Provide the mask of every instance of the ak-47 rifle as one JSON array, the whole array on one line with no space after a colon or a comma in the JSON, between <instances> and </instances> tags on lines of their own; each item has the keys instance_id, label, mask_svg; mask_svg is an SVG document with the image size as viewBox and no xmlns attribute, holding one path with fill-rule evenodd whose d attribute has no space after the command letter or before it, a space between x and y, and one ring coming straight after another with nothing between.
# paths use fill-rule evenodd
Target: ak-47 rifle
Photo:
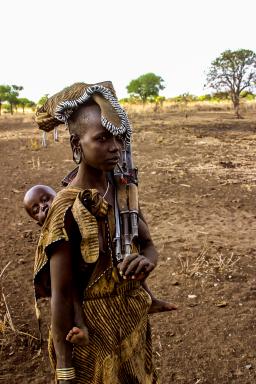
<instances>
[{"instance_id":1,"label":"ak-47 rifle","mask_svg":"<svg viewBox=\"0 0 256 384\"><path fill-rule=\"evenodd\" d=\"M116 258L118 262L122 261L127 256L131 254L133 241L138 238L138 186L137 169L133 164L131 144L125 144L122 153L121 159L114 171L114 177L116 186L115 209L116 231L115 241L116 243Z\"/></svg>"}]
</instances>

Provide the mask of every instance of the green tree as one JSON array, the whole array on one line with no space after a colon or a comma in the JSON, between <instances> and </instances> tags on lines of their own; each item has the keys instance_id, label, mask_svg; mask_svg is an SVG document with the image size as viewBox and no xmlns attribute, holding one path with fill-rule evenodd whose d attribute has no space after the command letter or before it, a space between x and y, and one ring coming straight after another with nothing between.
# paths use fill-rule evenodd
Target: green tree
<instances>
[{"instance_id":1,"label":"green tree","mask_svg":"<svg viewBox=\"0 0 256 384\"><path fill-rule=\"evenodd\" d=\"M228 92L216 92L212 94L212 101L216 101L218 102L230 100L230 93Z\"/></svg>"},{"instance_id":2,"label":"green tree","mask_svg":"<svg viewBox=\"0 0 256 384\"><path fill-rule=\"evenodd\" d=\"M212 62L206 80L207 86L212 88L219 92L228 92L232 101L237 119L241 117L239 108L240 106L240 100L242 91L247 90L252 90L256 83L256 54L250 50L241 49L235 51L227 50L221 53L222 54Z\"/></svg>"},{"instance_id":3,"label":"green tree","mask_svg":"<svg viewBox=\"0 0 256 384\"><path fill-rule=\"evenodd\" d=\"M158 76L153 73L148 73L143 75L138 78L131 81L126 88L127 88L128 93L132 96L139 96L141 100L145 103L149 97L155 97L159 95L159 91L164 89L165 88L163 84L164 80L159 76Z\"/></svg>"},{"instance_id":4,"label":"green tree","mask_svg":"<svg viewBox=\"0 0 256 384\"><path fill-rule=\"evenodd\" d=\"M22 107L23 111L23 115L24 113L25 107L30 108L31 108L35 106L35 103L32 101L26 98L18 98L18 106Z\"/></svg>"},{"instance_id":5,"label":"green tree","mask_svg":"<svg viewBox=\"0 0 256 384\"><path fill-rule=\"evenodd\" d=\"M48 94L45 94L45 95L41 97L37 103L38 106L41 106L45 104L45 103L48 99Z\"/></svg>"},{"instance_id":6,"label":"green tree","mask_svg":"<svg viewBox=\"0 0 256 384\"><path fill-rule=\"evenodd\" d=\"M7 98L9 93L11 89L12 88L8 85L0 85L0 114L1 116L2 106L3 102L7 101Z\"/></svg>"},{"instance_id":7,"label":"green tree","mask_svg":"<svg viewBox=\"0 0 256 384\"><path fill-rule=\"evenodd\" d=\"M197 97L189 93L184 93L182 94L177 96L173 98L174 101L183 103L187 105L190 102L196 101L197 99Z\"/></svg>"},{"instance_id":8,"label":"green tree","mask_svg":"<svg viewBox=\"0 0 256 384\"><path fill-rule=\"evenodd\" d=\"M198 96L197 99L199 101L203 101L201 102L207 101L211 101L212 99L212 95L208 94L206 94L204 95Z\"/></svg>"},{"instance_id":9,"label":"green tree","mask_svg":"<svg viewBox=\"0 0 256 384\"><path fill-rule=\"evenodd\" d=\"M3 103L2 106L2 111L5 113L10 113L10 105L7 101L6 103Z\"/></svg>"},{"instance_id":10,"label":"green tree","mask_svg":"<svg viewBox=\"0 0 256 384\"><path fill-rule=\"evenodd\" d=\"M18 104L18 97L21 90L23 90L23 86L11 85L8 93L7 94L6 101L8 101L10 105L10 110L12 115L13 113L13 109L14 105L16 108Z\"/></svg>"},{"instance_id":11,"label":"green tree","mask_svg":"<svg viewBox=\"0 0 256 384\"><path fill-rule=\"evenodd\" d=\"M241 94L241 98L245 98L247 100L252 101L250 100L255 100L256 96L256 95L249 91L242 91Z\"/></svg>"}]
</instances>

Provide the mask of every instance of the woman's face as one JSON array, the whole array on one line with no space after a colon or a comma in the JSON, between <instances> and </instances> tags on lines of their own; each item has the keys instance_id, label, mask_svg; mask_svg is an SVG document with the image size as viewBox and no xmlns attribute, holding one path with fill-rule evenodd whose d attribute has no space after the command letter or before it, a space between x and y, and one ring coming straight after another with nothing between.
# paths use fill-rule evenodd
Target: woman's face
<instances>
[{"instance_id":1,"label":"woman's face","mask_svg":"<svg viewBox=\"0 0 256 384\"><path fill-rule=\"evenodd\" d=\"M83 154L83 161L88 165L97 169L108 172L114 169L120 158L122 146L123 144L122 139L118 136L114 136L107 130L102 126L101 121L101 117L99 109L93 107L89 113L85 123L85 132L80 138L80 146L82 150Z\"/></svg>"}]
</instances>

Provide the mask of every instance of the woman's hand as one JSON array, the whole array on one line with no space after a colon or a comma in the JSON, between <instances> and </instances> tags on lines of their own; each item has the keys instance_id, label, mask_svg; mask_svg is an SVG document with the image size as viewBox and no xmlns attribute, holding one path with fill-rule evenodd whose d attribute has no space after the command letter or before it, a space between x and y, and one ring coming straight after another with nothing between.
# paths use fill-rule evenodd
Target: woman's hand
<instances>
[{"instance_id":1,"label":"woman's hand","mask_svg":"<svg viewBox=\"0 0 256 384\"><path fill-rule=\"evenodd\" d=\"M140 254L136 253L126 256L122 262L118 264L118 268L120 273L124 278L131 279L140 280L144 280L155 267L155 264L152 262L146 257Z\"/></svg>"}]
</instances>

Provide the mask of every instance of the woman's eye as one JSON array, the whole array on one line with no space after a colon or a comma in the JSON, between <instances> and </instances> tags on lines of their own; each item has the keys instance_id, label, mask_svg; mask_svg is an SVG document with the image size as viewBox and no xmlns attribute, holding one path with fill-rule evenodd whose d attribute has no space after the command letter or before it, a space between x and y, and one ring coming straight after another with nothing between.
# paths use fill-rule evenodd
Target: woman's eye
<instances>
[{"instance_id":1,"label":"woman's eye","mask_svg":"<svg viewBox=\"0 0 256 384\"><path fill-rule=\"evenodd\" d=\"M100 136L98 139L103 142L107 140L107 137L105 136Z\"/></svg>"},{"instance_id":2,"label":"woman's eye","mask_svg":"<svg viewBox=\"0 0 256 384\"><path fill-rule=\"evenodd\" d=\"M120 141L118 142L123 143L123 139L121 135L117 135L116 137L117 141Z\"/></svg>"}]
</instances>

